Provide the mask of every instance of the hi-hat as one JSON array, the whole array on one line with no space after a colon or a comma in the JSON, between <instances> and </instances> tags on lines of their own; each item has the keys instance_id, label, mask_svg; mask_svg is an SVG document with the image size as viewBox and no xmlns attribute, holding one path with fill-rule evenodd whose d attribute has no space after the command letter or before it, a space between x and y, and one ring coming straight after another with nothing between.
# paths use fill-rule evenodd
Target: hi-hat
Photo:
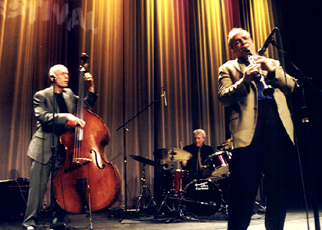
<instances>
[{"instance_id":1,"label":"hi-hat","mask_svg":"<svg viewBox=\"0 0 322 230\"><path fill-rule=\"evenodd\" d=\"M166 149L162 149L156 150L154 154L159 158L168 161L183 161L191 159L192 155L192 154L182 149L174 148L173 149L165 148Z\"/></svg>"}]
</instances>

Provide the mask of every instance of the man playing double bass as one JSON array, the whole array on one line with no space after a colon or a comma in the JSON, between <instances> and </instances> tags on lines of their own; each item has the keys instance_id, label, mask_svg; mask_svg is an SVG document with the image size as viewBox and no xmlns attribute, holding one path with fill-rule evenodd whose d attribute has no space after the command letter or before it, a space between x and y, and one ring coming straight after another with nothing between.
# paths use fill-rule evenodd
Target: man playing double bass
<instances>
[{"instance_id":1,"label":"man playing double bass","mask_svg":"<svg viewBox=\"0 0 322 230\"><path fill-rule=\"evenodd\" d=\"M65 160L65 147L59 143L59 136L63 133L66 126L73 127L80 126L85 127L85 121L78 118L73 115L76 109L78 98L68 87L69 79L69 71L64 65L58 64L51 67L49 71L49 77L51 82L51 86L35 93L33 100L35 115L37 119L37 126L36 131L31 140L27 154L32 160L27 207L22 225L24 229L35 229L38 222L43 204L43 200L49 178L52 170L51 166L53 165L53 171L54 175L63 165ZM87 84L88 88L88 93L84 100L85 104L88 108L93 106L97 99L97 95L94 90L93 76L89 73L84 73L84 80ZM54 212L52 227L58 227L63 224L65 212L59 208L57 204L51 204L54 208ZM52 151L52 137L54 137L55 149L56 150ZM52 118L55 113L55 119Z\"/></svg>"}]
</instances>

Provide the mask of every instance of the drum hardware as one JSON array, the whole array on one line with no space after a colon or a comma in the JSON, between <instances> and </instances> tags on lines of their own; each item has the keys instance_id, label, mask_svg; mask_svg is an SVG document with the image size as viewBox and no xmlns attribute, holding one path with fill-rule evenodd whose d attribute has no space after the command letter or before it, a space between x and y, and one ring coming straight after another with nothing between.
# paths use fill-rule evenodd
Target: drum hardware
<instances>
[{"instance_id":1,"label":"drum hardware","mask_svg":"<svg viewBox=\"0 0 322 230\"><path fill-rule=\"evenodd\" d=\"M192 155L192 154L182 149L175 148L169 149L171 148L162 148L164 149L159 149L154 152L155 157L158 159L164 160L166 161L170 161L170 177L171 185L167 195L174 195L178 193L179 191L183 189L182 182L182 178L179 178L179 179L178 183L175 183L175 179L177 175L177 173L174 167L174 162L178 162L185 161L191 159ZM167 167L167 164L163 164L166 165Z\"/></svg>"},{"instance_id":2,"label":"drum hardware","mask_svg":"<svg viewBox=\"0 0 322 230\"><path fill-rule=\"evenodd\" d=\"M197 219L190 217L186 215L186 209L184 203L183 205L184 197L184 191L180 191L178 195L172 195L169 192L163 201L155 217L156 219L163 205L167 205L165 206L172 212L172 217L167 220L166 223L174 222L177 220L194 220L196 221ZM172 208L168 206L168 205L166 202L167 198L168 199L172 200Z\"/></svg>"},{"instance_id":3,"label":"drum hardware","mask_svg":"<svg viewBox=\"0 0 322 230\"><path fill-rule=\"evenodd\" d=\"M166 149L162 154L162 159L169 160L170 160L171 183L171 187L169 191L168 191L159 208L155 217L156 219L161 210L164 205L168 208L169 211L174 212L175 212L175 217L170 219L168 222L170 222L178 218L184 218L184 211L181 202L183 198L184 192L183 188L184 182L183 180L185 175L186 170L175 170L174 166L174 162L176 161L189 160L192 156L189 152L179 149L175 149L175 148L171 150ZM171 207L166 203L167 199L172 201L172 207Z\"/></svg>"},{"instance_id":4,"label":"drum hardware","mask_svg":"<svg viewBox=\"0 0 322 230\"><path fill-rule=\"evenodd\" d=\"M192 155L192 154L184 150L176 148L168 149L170 148L165 148L163 149L159 149L154 152L155 157L162 160L169 161L170 161L170 167L171 185L169 190L167 191L165 196L157 212L156 216L158 215L163 207L166 206L170 212L176 211L176 206L179 210L180 204L175 204L176 201L179 200L179 203L182 197L183 185L182 178L178 178L180 179L176 185L175 180L176 171L174 166L174 162L178 162L187 160L191 159ZM167 199L172 201L171 207L166 203Z\"/></svg>"},{"instance_id":5,"label":"drum hardware","mask_svg":"<svg viewBox=\"0 0 322 230\"><path fill-rule=\"evenodd\" d=\"M175 171L174 166L174 153L172 153L170 159L170 168L171 184L170 188L167 192L166 195L161 203L160 207L159 207L155 216L156 219L157 217L164 205L168 208L169 211L175 211L175 208L174 201L172 201L172 207L171 207L165 202L169 199L168 198L172 197L171 198L175 196L174 181L174 175ZM166 158L167 160L168 158L168 154L169 150L167 149L163 149L161 152L162 159Z\"/></svg>"},{"instance_id":6,"label":"drum hardware","mask_svg":"<svg viewBox=\"0 0 322 230\"><path fill-rule=\"evenodd\" d=\"M149 188L146 184L145 172L145 168L146 164L148 164L154 166L159 165L153 161L139 156L131 155L130 156L131 158L138 161L143 163L142 176L141 178L142 184L140 187L140 194L137 201L136 212L137 213L138 213L143 210L147 210L150 206L152 203L152 205L156 210L157 208L157 206L152 194Z\"/></svg>"},{"instance_id":7,"label":"drum hardware","mask_svg":"<svg viewBox=\"0 0 322 230\"><path fill-rule=\"evenodd\" d=\"M209 164L200 170L207 174L207 179L194 180L188 184L186 184L188 176L188 171L179 169L175 169L174 164L177 161L189 160L192 156L191 154L183 150L173 149L172 150L166 149L160 149L156 155L165 160L170 161L170 170L165 170L164 173L168 172L169 173L164 175L166 176L165 181L171 182L171 186L168 182L165 195L157 211L155 218L157 218L160 213L161 209L166 207L172 217L166 222L171 222L179 219L190 220L197 216L211 216L220 210L227 216L227 206L222 191L219 186L213 178L225 178L228 173L224 174L217 172L221 176L211 176L215 169L217 168ZM209 163L215 160L209 161Z\"/></svg>"},{"instance_id":8,"label":"drum hardware","mask_svg":"<svg viewBox=\"0 0 322 230\"><path fill-rule=\"evenodd\" d=\"M187 203L196 204L201 207L206 208L210 210L210 212L208 212L208 211L201 215L202 216L210 216L220 211L225 215L228 216L228 206L223 198L221 198L222 200L220 204L216 203L215 201L205 202L200 201L191 199L189 198L183 198L183 201ZM200 211L199 214L195 214L197 209L191 214L198 216L199 215L200 217ZM193 208L192 210L194 210Z\"/></svg>"},{"instance_id":9,"label":"drum hardware","mask_svg":"<svg viewBox=\"0 0 322 230\"><path fill-rule=\"evenodd\" d=\"M227 150L225 151L231 151L232 149L233 144L232 139L233 138L228 138L230 139L225 140L223 143L218 146L217 145L217 150L223 151Z\"/></svg>"}]
</instances>

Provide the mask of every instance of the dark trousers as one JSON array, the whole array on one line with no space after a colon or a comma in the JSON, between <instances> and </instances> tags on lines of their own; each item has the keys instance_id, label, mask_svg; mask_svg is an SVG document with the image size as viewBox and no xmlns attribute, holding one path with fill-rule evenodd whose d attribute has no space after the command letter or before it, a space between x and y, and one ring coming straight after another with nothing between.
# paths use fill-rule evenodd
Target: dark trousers
<instances>
[{"instance_id":1,"label":"dark trousers","mask_svg":"<svg viewBox=\"0 0 322 230\"><path fill-rule=\"evenodd\" d=\"M286 213L287 205L288 187L287 182L288 182L286 166L289 155L293 149L292 143L283 126L278 114L276 105L273 100L259 101L258 112L258 118L254 136L250 145L244 148L238 148L233 150L233 155L229 165L230 169L230 186L228 212L229 216L228 223L228 230L246 230L250 223L256 196L261 180L264 173L264 192L266 197L267 205L265 219L265 226L267 230L279 230L283 229Z\"/></svg>"}]
</instances>

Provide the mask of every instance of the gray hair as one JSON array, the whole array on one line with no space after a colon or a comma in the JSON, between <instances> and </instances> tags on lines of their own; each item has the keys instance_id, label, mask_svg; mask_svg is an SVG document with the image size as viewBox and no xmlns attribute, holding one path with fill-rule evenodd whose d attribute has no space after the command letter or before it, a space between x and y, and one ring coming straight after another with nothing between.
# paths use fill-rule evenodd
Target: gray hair
<instances>
[{"instance_id":1,"label":"gray hair","mask_svg":"<svg viewBox=\"0 0 322 230\"><path fill-rule=\"evenodd\" d=\"M203 138L206 138L206 134L204 130L202 129L197 129L193 131L194 136L195 134L199 134L203 136Z\"/></svg>"},{"instance_id":2,"label":"gray hair","mask_svg":"<svg viewBox=\"0 0 322 230\"><path fill-rule=\"evenodd\" d=\"M65 68L64 69L66 68L67 70L67 67L61 64L57 64L53 66L52 66L49 71L48 76L49 74L49 78L51 75L55 75L55 72L59 69Z\"/></svg>"},{"instance_id":3,"label":"gray hair","mask_svg":"<svg viewBox=\"0 0 322 230\"><path fill-rule=\"evenodd\" d=\"M233 48L233 43L232 45L233 41L233 37L237 34L241 32L245 32L244 31L248 33L250 37L250 35L249 32L245 30L242 28L234 28L229 32L228 37L228 46L229 44L230 48Z\"/></svg>"}]
</instances>

